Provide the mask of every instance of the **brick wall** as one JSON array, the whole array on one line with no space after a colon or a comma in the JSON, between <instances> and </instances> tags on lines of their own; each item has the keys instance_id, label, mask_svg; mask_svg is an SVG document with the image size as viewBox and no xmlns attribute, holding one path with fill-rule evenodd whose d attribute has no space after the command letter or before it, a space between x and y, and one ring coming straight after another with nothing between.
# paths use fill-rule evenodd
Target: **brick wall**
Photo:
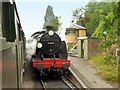
<instances>
[{"instance_id":1,"label":"brick wall","mask_svg":"<svg viewBox=\"0 0 120 90\"><path fill-rule=\"evenodd\" d=\"M84 46L85 44L84 48L85 46L84 53L84 57L85 59L89 59L93 56L98 53L98 46L99 40L96 38L89 38L85 40L84 41Z\"/></svg>"},{"instance_id":2,"label":"brick wall","mask_svg":"<svg viewBox=\"0 0 120 90\"><path fill-rule=\"evenodd\" d=\"M98 52L98 46L99 40L95 38L89 38L88 41L88 59L93 56Z\"/></svg>"},{"instance_id":3,"label":"brick wall","mask_svg":"<svg viewBox=\"0 0 120 90\"><path fill-rule=\"evenodd\" d=\"M99 40L96 38L87 38L82 40L84 40L84 58L87 60L91 57L95 55L98 51L98 46ZM78 54L80 58L81 53L81 49L80 40L78 40Z\"/></svg>"}]
</instances>

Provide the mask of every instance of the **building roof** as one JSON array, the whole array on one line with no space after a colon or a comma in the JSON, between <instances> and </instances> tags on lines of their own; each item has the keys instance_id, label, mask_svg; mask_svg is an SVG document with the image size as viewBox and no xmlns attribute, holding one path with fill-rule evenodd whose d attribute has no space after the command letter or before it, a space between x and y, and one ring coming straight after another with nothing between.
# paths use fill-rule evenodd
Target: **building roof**
<instances>
[{"instance_id":1,"label":"building roof","mask_svg":"<svg viewBox=\"0 0 120 90\"><path fill-rule=\"evenodd\" d=\"M81 29L85 30L85 27L82 26L74 23L72 23L69 28Z\"/></svg>"}]
</instances>

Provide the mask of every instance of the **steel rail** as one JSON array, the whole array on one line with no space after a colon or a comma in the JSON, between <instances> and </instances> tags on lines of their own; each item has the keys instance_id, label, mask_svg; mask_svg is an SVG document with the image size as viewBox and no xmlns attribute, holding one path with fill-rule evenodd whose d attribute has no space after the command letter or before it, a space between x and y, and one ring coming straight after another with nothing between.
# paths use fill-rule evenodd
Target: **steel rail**
<instances>
[{"instance_id":1,"label":"steel rail","mask_svg":"<svg viewBox=\"0 0 120 90\"><path fill-rule=\"evenodd\" d=\"M79 88L71 79L66 76L62 76L62 78L61 78L64 83L72 90L76 89L79 90Z\"/></svg>"},{"instance_id":2,"label":"steel rail","mask_svg":"<svg viewBox=\"0 0 120 90\"><path fill-rule=\"evenodd\" d=\"M64 75L64 77L68 79L76 88L81 88L72 81L74 80L71 80L68 76Z\"/></svg>"},{"instance_id":3,"label":"steel rail","mask_svg":"<svg viewBox=\"0 0 120 90\"><path fill-rule=\"evenodd\" d=\"M46 86L44 82L42 81L44 80L40 80L41 84L43 88L43 90L46 90Z\"/></svg>"}]
</instances>

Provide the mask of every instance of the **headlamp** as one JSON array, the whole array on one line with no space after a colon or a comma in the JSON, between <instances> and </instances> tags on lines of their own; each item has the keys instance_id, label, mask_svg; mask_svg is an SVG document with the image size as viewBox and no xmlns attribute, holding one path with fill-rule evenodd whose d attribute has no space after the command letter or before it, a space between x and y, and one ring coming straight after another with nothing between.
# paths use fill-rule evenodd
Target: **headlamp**
<instances>
[{"instance_id":1,"label":"headlamp","mask_svg":"<svg viewBox=\"0 0 120 90\"><path fill-rule=\"evenodd\" d=\"M51 30L47 33L51 36L54 34L53 30Z\"/></svg>"},{"instance_id":2,"label":"headlamp","mask_svg":"<svg viewBox=\"0 0 120 90\"><path fill-rule=\"evenodd\" d=\"M37 46L39 48L43 47L42 46L42 43L38 43Z\"/></svg>"}]
</instances>

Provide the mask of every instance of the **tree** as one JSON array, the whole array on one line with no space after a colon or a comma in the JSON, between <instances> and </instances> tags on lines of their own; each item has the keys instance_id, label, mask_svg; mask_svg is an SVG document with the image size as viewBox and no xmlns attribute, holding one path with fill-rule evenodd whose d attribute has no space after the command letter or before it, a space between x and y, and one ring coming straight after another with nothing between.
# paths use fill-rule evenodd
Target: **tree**
<instances>
[{"instance_id":1,"label":"tree","mask_svg":"<svg viewBox=\"0 0 120 90\"><path fill-rule=\"evenodd\" d=\"M77 24L83 26L85 26L84 21L84 16L83 18L84 12L83 6L82 8L78 8L74 10L73 11L73 19L75 20L72 20ZM76 21L77 22L75 22L75 21Z\"/></svg>"},{"instance_id":2,"label":"tree","mask_svg":"<svg viewBox=\"0 0 120 90\"><path fill-rule=\"evenodd\" d=\"M81 15L81 11L85 10L84 11L84 21L85 27L87 30L87 35L90 36L97 38L99 38L101 41L101 48L104 45L103 40L104 40L103 31L106 31L107 33L107 37L106 35L107 41L107 47L111 47L112 45L116 45L118 37L117 34L119 31L118 32L119 26L119 24L118 24L120 19L119 14L120 16L119 11L119 6L120 2L89 2L82 10L81 8L79 9L74 10L73 14L73 18L74 16L77 20L77 24L79 22L81 22L79 18L80 18L82 14Z\"/></svg>"},{"instance_id":3,"label":"tree","mask_svg":"<svg viewBox=\"0 0 120 90\"><path fill-rule=\"evenodd\" d=\"M61 24L59 20L61 18L59 17L54 15L53 11L53 7L49 5L48 6L46 10L46 13L44 17L45 24L44 22L43 28L46 28L46 26L52 26L54 31L57 31L59 28Z\"/></svg>"}]
</instances>

